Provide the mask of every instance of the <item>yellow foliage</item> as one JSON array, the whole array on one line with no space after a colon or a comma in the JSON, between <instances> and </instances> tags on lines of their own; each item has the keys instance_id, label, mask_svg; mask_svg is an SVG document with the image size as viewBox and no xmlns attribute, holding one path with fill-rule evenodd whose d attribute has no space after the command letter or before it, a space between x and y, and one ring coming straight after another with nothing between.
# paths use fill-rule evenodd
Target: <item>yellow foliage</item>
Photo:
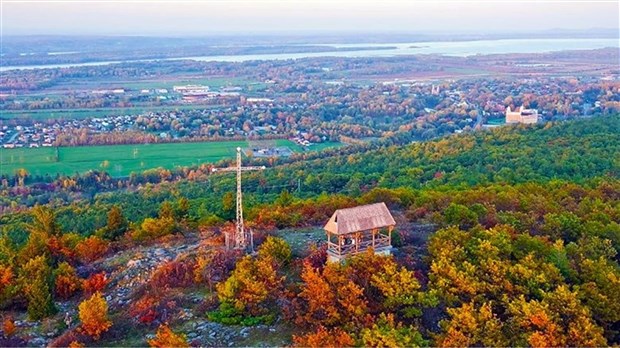
<instances>
[{"instance_id":1,"label":"yellow foliage","mask_svg":"<svg viewBox=\"0 0 620 348\"><path fill-rule=\"evenodd\" d=\"M71 348L82 348L86 346L78 341L72 341L69 345L68 347Z\"/></svg>"},{"instance_id":2,"label":"yellow foliage","mask_svg":"<svg viewBox=\"0 0 620 348\"><path fill-rule=\"evenodd\" d=\"M147 340L150 347L164 348L175 347L189 347L187 340L185 335L181 334L177 334L172 331L167 325L160 325L157 331L156 335L153 339Z\"/></svg>"},{"instance_id":3,"label":"yellow foliage","mask_svg":"<svg viewBox=\"0 0 620 348\"><path fill-rule=\"evenodd\" d=\"M294 345L298 347L353 347L355 343L354 339L346 332L341 329L337 328L329 331L323 327L321 325L316 332L312 332L302 336L293 335Z\"/></svg>"},{"instance_id":4,"label":"yellow foliage","mask_svg":"<svg viewBox=\"0 0 620 348\"><path fill-rule=\"evenodd\" d=\"M100 292L97 292L88 299L79 304L79 317L82 324L82 328L84 332L92 337L96 340L98 340L101 334L107 331L112 325L111 321L108 318L108 306L105 300L102 296Z\"/></svg>"}]
</instances>

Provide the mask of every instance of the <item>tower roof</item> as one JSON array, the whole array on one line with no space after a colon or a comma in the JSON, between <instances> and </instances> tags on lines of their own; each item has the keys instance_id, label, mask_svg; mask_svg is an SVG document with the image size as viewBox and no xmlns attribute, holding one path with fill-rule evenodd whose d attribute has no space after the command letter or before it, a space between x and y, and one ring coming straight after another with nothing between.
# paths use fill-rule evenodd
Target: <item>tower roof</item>
<instances>
[{"instance_id":1,"label":"tower roof","mask_svg":"<svg viewBox=\"0 0 620 348\"><path fill-rule=\"evenodd\" d=\"M396 225L396 223L384 202L349 208L336 210L330 219L324 227L326 231L336 234L346 234L359 231L364 231Z\"/></svg>"}]
</instances>

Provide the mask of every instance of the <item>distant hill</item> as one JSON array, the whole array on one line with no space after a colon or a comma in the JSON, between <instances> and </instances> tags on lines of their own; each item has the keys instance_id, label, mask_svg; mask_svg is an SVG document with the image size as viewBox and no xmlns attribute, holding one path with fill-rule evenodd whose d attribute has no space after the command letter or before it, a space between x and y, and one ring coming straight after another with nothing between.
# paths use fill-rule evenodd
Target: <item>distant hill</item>
<instances>
[{"instance_id":1,"label":"distant hill","mask_svg":"<svg viewBox=\"0 0 620 348\"><path fill-rule=\"evenodd\" d=\"M510 126L468 134L448 136L442 139L402 146L391 146L352 154L350 149L335 150L330 153L341 153L332 157L297 163L280 168L277 175L287 177L300 173L304 188L316 192L344 192L353 185L368 187L377 186L394 188L403 186L410 187L453 185L475 185L493 183L508 183L541 182L553 179L561 179L578 182L597 176L618 177L620 146L620 115L567 122L541 124L529 127L521 126Z\"/></svg>"}]
</instances>

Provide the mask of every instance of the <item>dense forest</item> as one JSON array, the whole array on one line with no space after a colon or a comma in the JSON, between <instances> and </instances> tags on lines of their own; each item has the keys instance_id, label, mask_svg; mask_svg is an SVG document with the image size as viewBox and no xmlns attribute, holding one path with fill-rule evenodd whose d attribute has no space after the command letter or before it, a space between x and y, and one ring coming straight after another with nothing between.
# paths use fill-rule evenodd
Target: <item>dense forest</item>
<instances>
[{"instance_id":1,"label":"dense forest","mask_svg":"<svg viewBox=\"0 0 620 348\"><path fill-rule=\"evenodd\" d=\"M0 217L0 309L13 315L26 311L30 319L59 318L70 303L80 324L63 326L49 343L54 346L107 345L135 333L151 335L140 343L155 346L206 345L203 341L187 332L184 325L187 293L199 294L199 305L192 307L193 316L215 323L253 327L264 325L289 328L286 344L307 346L600 346L620 344L620 179L620 116L609 116L575 121L499 128L395 147L386 142L332 150L275 163L265 171L244 175L246 219L256 233L257 253L249 256L222 250L223 238L235 216L234 178L229 175L185 175L175 180L156 180L125 187L103 174L73 180L66 188L53 191L44 204ZM398 220L393 257L361 254L343 263L326 263L325 244L308 241L300 249L288 241L297 228L322 226L336 209L384 201ZM110 296L113 274L103 264L125 250L175 241L190 244L198 242L208 245L188 255L157 264L147 280L131 293L131 302L119 306ZM24 336L10 315L5 314L0 345L26 344ZM85 196L75 194L111 182L121 188Z\"/></svg>"}]
</instances>

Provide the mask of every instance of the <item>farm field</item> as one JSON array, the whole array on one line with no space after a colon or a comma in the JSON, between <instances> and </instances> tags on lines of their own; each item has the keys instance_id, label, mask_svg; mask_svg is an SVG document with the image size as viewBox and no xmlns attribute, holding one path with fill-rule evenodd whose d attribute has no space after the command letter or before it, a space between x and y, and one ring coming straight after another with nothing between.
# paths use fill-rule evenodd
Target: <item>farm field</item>
<instances>
[{"instance_id":1,"label":"farm field","mask_svg":"<svg viewBox=\"0 0 620 348\"><path fill-rule=\"evenodd\" d=\"M73 78L59 83L49 88L45 89L45 93L56 92L62 92L68 88L82 90L86 91L98 89L102 89L123 88L127 90L132 90L164 88L171 90L174 86L183 85L201 85L208 86L213 89L217 89L228 86L236 86L245 87L252 90L257 89L264 88L265 84L249 79L241 77L225 76L206 78L198 77L194 75L178 75L172 74L164 78L150 79L135 79L127 80L115 78Z\"/></svg>"},{"instance_id":2,"label":"farm field","mask_svg":"<svg viewBox=\"0 0 620 348\"><path fill-rule=\"evenodd\" d=\"M116 177L128 176L131 172L137 172L160 167L171 169L178 167L198 165L204 163L212 163L227 158L234 158L236 147L248 147L248 141L223 141L219 142L179 143L95 146L48 148L0 149L0 175L14 175L17 169L25 168L30 175L49 175L54 176L58 173L68 175L86 172L90 170L104 170ZM282 139L275 141L275 146L287 146L294 152L302 151L301 147L291 141ZM335 147L343 144L333 142L319 145L309 150L321 150L327 147Z\"/></svg>"}]
</instances>

